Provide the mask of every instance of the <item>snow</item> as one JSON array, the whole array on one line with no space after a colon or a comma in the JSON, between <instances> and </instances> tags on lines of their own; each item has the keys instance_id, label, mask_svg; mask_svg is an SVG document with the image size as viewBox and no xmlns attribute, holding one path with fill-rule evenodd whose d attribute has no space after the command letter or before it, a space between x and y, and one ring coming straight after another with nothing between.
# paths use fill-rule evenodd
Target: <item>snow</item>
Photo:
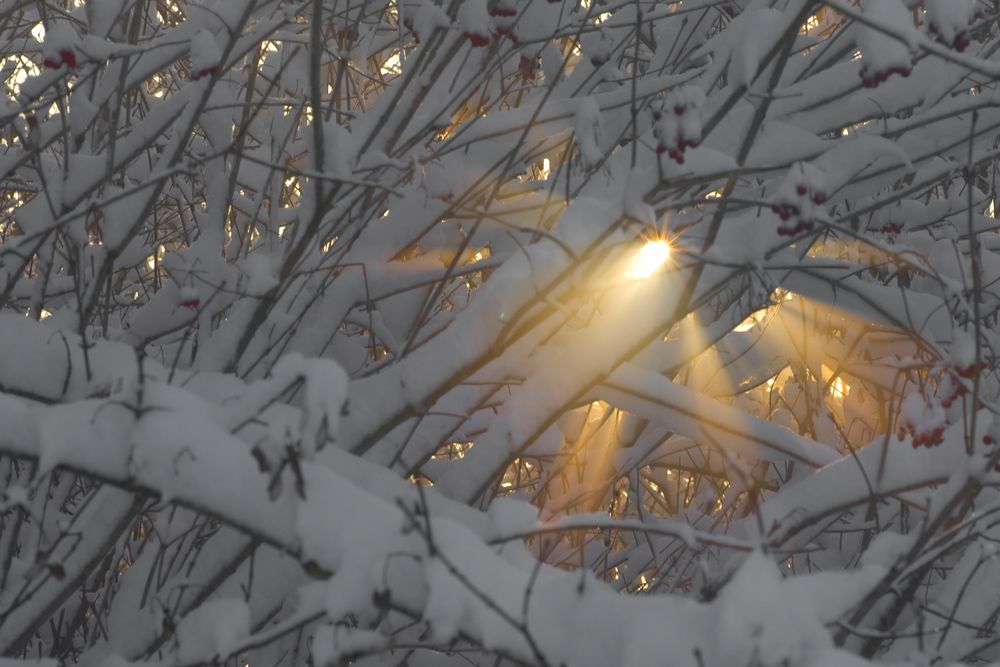
<instances>
[{"instance_id":1,"label":"snow","mask_svg":"<svg viewBox=\"0 0 1000 667\"><path fill-rule=\"evenodd\" d=\"M129 0L97 0L54 11L23 2L5 30L9 54L0 111L12 129L1 146L7 220L0 223L0 651L7 665L166 666L205 664L495 664L590 666L799 667L885 665L995 660L996 481L999 240L989 179L966 182L968 160L990 175L997 160L996 37L972 0L831 0L823 13L806 0L553 2L404 0L323 7L321 27L309 2L275 7L246 0L181 1L142 15ZM891 606L920 571L920 605ZM323 27L319 53L310 28Z\"/></svg>"},{"instance_id":2,"label":"snow","mask_svg":"<svg viewBox=\"0 0 1000 667\"><path fill-rule=\"evenodd\" d=\"M345 411L348 393L348 376L338 363L331 360L307 360L293 352L279 360L272 371L274 376L281 378L292 376L302 377L305 385L304 400L304 419L299 427L305 452L309 457L337 432L341 415Z\"/></svg>"},{"instance_id":3,"label":"snow","mask_svg":"<svg viewBox=\"0 0 1000 667\"><path fill-rule=\"evenodd\" d=\"M191 79L198 79L211 74L218 68L222 57L222 50L218 37L205 28L197 32L191 40L190 54L191 60Z\"/></svg>"},{"instance_id":4,"label":"snow","mask_svg":"<svg viewBox=\"0 0 1000 667\"><path fill-rule=\"evenodd\" d=\"M224 660L239 647L241 641L248 637L250 630L249 610L243 599L214 599L204 603L183 618L176 629L176 637L178 645L178 659L185 661L202 661L205 656L216 656Z\"/></svg>"},{"instance_id":5,"label":"snow","mask_svg":"<svg viewBox=\"0 0 1000 667\"><path fill-rule=\"evenodd\" d=\"M915 48L916 33L910 13L901 0L865 0L862 6L865 18L871 21L871 25L867 24L858 27L858 45L861 51L865 70L872 74L894 68L908 70L911 66L910 52ZM892 28L895 34L887 35L877 28L884 25ZM895 36L900 33L907 35L907 41L901 41Z\"/></svg>"},{"instance_id":6,"label":"snow","mask_svg":"<svg viewBox=\"0 0 1000 667\"><path fill-rule=\"evenodd\" d=\"M960 34L968 30L973 21L976 10L976 4L974 0L928 0L925 5L928 17L933 30L946 45L957 45Z\"/></svg>"},{"instance_id":7,"label":"snow","mask_svg":"<svg viewBox=\"0 0 1000 667\"><path fill-rule=\"evenodd\" d=\"M587 165L593 167L602 160L604 152L600 149L602 126L601 113L600 108L592 97L588 97L581 101L576 116L574 134L576 142Z\"/></svg>"},{"instance_id":8,"label":"snow","mask_svg":"<svg viewBox=\"0 0 1000 667\"><path fill-rule=\"evenodd\" d=\"M349 659L354 655L370 653L376 653L388 645L387 639L378 632L349 628L342 626L331 626L327 625L317 629L313 639L312 650L313 658L317 667L326 667L336 665L343 659Z\"/></svg>"},{"instance_id":9,"label":"snow","mask_svg":"<svg viewBox=\"0 0 1000 667\"><path fill-rule=\"evenodd\" d=\"M862 556L862 564L883 566L887 568L894 566L900 558L913 548L915 535L904 535L890 531L885 531L875 536Z\"/></svg>"},{"instance_id":10,"label":"snow","mask_svg":"<svg viewBox=\"0 0 1000 667\"><path fill-rule=\"evenodd\" d=\"M456 17L459 25L464 33L487 39L494 30L487 9L486 0L463 0L459 7Z\"/></svg>"},{"instance_id":11,"label":"snow","mask_svg":"<svg viewBox=\"0 0 1000 667\"><path fill-rule=\"evenodd\" d=\"M726 665L744 664L749 656L760 665L770 667L800 663L806 654L829 648L832 643L823 625L808 609L791 605L787 597L782 595L783 583L775 563L760 552L755 550L745 560L723 590L717 603L717 617L714 624L714 640L707 658L709 664Z\"/></svg>"}]
</instances>

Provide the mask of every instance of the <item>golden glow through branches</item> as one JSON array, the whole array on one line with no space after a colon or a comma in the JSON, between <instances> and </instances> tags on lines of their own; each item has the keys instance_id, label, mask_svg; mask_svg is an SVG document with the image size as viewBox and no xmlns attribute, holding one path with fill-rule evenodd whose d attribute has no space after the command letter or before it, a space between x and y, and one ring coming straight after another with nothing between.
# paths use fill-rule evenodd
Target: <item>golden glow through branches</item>
<instances>
[{"instance_id":1,"label":"golden glow through branches","mask_svg":"<svg viewBox=\"0 0 1000 667\"><path fill-rule=\"evenodd\" d=\"M627 272L628 277L641 279L649 277L658 271L669 258L670 254L670 246L665 240L650 240L635 255Z\"/></svg>"}]
</instances>

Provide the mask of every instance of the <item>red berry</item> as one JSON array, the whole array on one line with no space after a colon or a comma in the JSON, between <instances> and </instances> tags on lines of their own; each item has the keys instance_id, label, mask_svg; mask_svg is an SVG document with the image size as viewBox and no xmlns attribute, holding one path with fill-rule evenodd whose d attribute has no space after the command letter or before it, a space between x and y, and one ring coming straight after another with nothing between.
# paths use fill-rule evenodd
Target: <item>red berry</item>
<instances>
[{"instance_id":1,"label":"red berry","mask_svg":"<svg viewBox=\"0 0 1000 667\"><path fill-rule=\"evenodd\" d=\"M807 189L805 185L800 184L796 186L796 192L799 196L803 196L807 194Z\"/></svg>"},{"instance_id":2,"label":"red berry","mask_svg":"<svg viewBox=\"0 0 1000 667\"><path fill-rule=\"evenodd\" d=\"M826 197L824 193L815 193L812 199L813 203L817 205L821 205L825 203Z\"/></svg>"},{"instance_id":3,"label":"red berry","mask_svg":"<svg viewBox=\"0 0 1000 667\"><path fill-rule=\"evenodd\" d=\"M489 44L490 40L489 36L485 36L481 34L476 33L464 32L462 36L469 40L473 47L477 48L485 46Z\"/></svg>"},{"instance_id":4,"label":"red berry","mask_svg":"<svg viewBox=\"0 0 1000 667\"><path fill-rule=\"evenodd\" d=\"M196 297L186 299L181 302L182 306L193 309L197 309L200 304L200 299Z\"/></svg>"},{"instance_id":5,"label":"red berry","mask_svg":"<svg viewBox=\"0 0 1000 667\"><path fill-rule=\"evenodd\" d=\"M982 439L983 444L988 445L992 445L994 442L993 438L989 435L985 435Z\"/></svg>"},{"instance_id":6,"label":"red berry","mask_svg":"<svg viewBox=\"0 0 1000 667\"><path fill-rule=\"evenodd\" d=\"M674 108L674 113L679 116L685 115L684 114L687 108L683 105L676 105Z\"/></svg>"},{"instance_id":7,"label":"red berry","mask_svg":"<svg viewBox=\"0 0 1000 667\"><path fill-rule=\"evenodd\" d=\"M77 67L77 61L75 53L72 49L63 49L58 52L63 62L70 68L73 69Z\"/></svg>"},{"instance_id":8,"label":"red berry","mask_svg":"<svg viewBox=\"0 0 1000 667\"><path fill-rule=\"evenodd\" d=\"M43 66L47 69L57 69L61 67L62 62L57 62L49 58L45 58L43 61Z\"/></svg>"}]
</instances>

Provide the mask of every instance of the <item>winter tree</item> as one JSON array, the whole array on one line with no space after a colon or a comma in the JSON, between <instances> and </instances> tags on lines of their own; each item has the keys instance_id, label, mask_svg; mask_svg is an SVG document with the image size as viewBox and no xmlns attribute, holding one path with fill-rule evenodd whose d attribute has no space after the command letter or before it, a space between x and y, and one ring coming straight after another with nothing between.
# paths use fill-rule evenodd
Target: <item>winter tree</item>
<instances>
[{"instance_id":1,"label":"winter tree","mask_svg":"<svg viewBox=\"0 0 1000 667\"><path fill-rule=\"evenodd\" d=\"M1000 236L994 214L1000 141L1000 6L989 0L1 0L0 137L0 666L389 665L775 667L976 663L1000 660L1000 386L994 349L1000 341Z\"/></svg>"}]
</instances>

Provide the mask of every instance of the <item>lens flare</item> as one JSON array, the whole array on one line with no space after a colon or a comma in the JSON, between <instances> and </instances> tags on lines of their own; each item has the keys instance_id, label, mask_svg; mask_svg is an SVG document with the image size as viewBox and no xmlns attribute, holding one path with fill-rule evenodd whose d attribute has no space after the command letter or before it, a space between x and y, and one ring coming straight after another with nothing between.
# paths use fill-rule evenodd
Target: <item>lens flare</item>
<instances>
[{"instance_id":1,"label":"lens flare","mask_svg":"<svg viewBox=\"0 0 1000 667\"><path fill-rule=\"evenodd\" d=\"M628 277L640 279L649 277L658 271L669 258L670 254L670 246L665 240L653 240L647 242L635 255L627 272Z\"/></svg>"}]
</instances>

